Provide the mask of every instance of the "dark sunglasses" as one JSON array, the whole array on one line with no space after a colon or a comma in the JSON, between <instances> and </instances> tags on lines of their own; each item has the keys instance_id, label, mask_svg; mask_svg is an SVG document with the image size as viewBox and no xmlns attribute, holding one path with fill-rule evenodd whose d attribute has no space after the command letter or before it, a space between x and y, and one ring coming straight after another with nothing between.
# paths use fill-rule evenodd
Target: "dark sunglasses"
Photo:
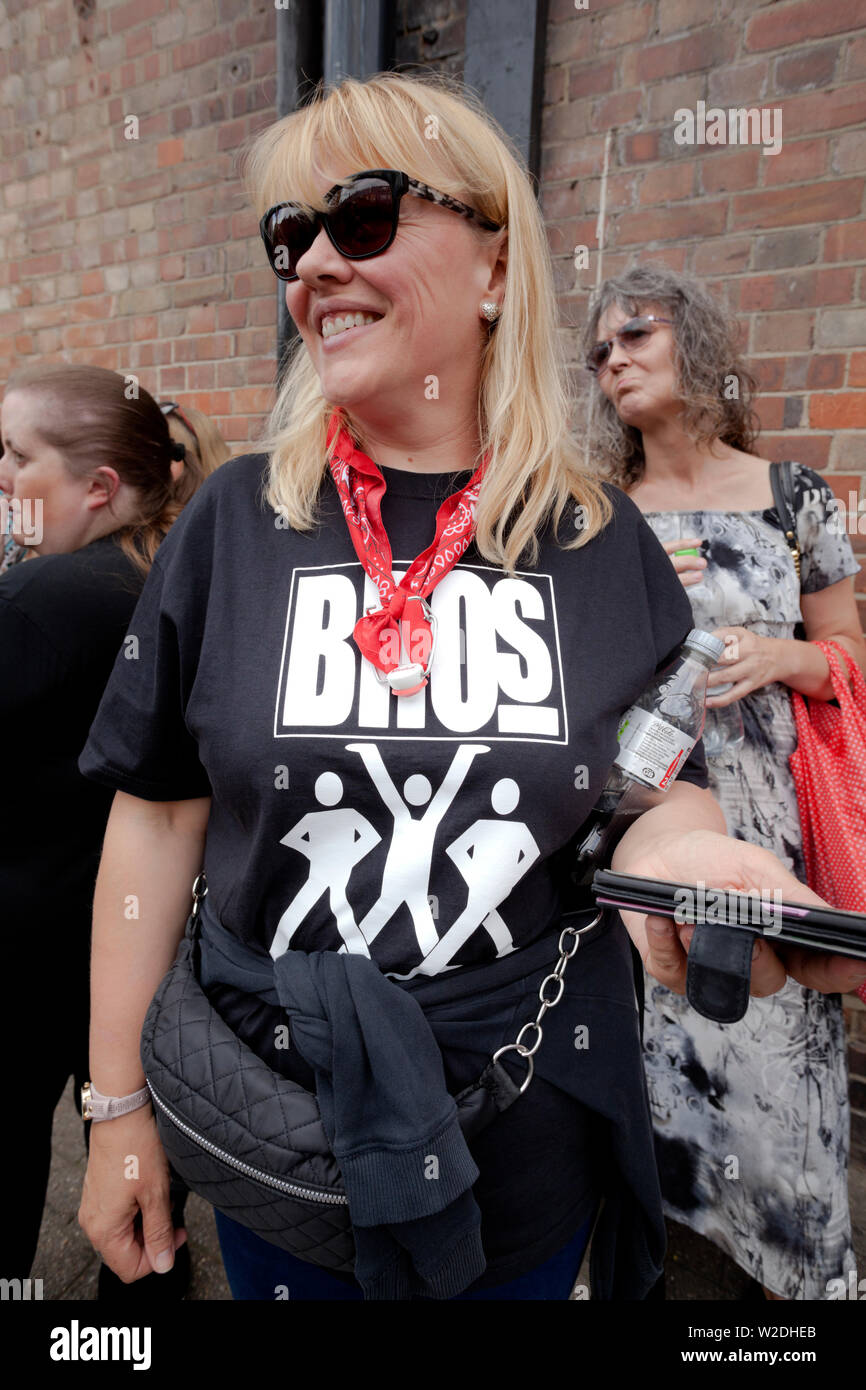
<instances>
[{"instance_id":1,"label":"dark sunglasses","mask_svg":"<svg viewBox=\"0 0 866 1390\"><path fill-rule=\"evenodd\" d=\"M608 363L615 340L626 351L638 350L647 343L657 324L673 325L671 320L650 314L635 317L624 323L611 338L597 343L589 350L585 360L586 369L597 375Z\"/></svg>"},{"instance_id":2,"label":"dark sunglasses","mask_svg":"<svg viewBox=\"0 0 866 1390\"><path fill-rule=\"evenodd\" d=\"M400 200L407 193L445 207L489 230L499 230L499 226L457 199L433 189L400 171L376 170L361 172L334 186L323 196L328 211L318 212L295 202L283 202L272 207L261 218L259 227L272 269L281 281L297 280L297 263L313 244L322 225L335 249L348 260L360 260L381 254L392 244L397 230Z\"/></svg>"}]
</instances>

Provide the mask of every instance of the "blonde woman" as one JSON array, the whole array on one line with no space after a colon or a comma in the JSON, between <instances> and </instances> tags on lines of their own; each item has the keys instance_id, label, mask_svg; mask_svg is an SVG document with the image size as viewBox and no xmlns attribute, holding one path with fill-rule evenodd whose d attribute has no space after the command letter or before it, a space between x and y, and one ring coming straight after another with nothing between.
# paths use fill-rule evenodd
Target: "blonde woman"
<instances>
[{"instance_id":1,"label":"blonde woman","mask_svg":"<svg viewBox=\"0 0 866 1390\"><path fill-rule=\"evenodd\" d=\"M216 423L201 411L190 405L183 406L173 401L160 402L160 408L165 415L172 438L184 447L184 457L182 474L178 481L185 502L191 497L205 479L230 457L230 450Z\"/></svg>"},{"instance_id":2,"label":"blonde woman","mask_svg":"<svg viewBox=\"0 0 866 1390\"><path fill-rule=\"evenodd\" d=\"M217 1011L276 1070L318 1093L338 1157L348 1125L357 1141L343 1174L363 1163L364 1220L352 1195L355 1272L338 1278L291 1256L220 1212L217 1227L234 1297L350 1300L367 1298L567 1299L602 1195L608 1198L593 1241L593 1295L642 1299L660 1275L664 1238L641 1061L630 947L619 919L583 911L576 920L587 931L545 1025L526 1093L466 1144L451 1100L538 1010L538 988L559 957L564 859L610 768L620 716L689 631L689 605L664 553L628 499L584 476L570 435L546 238L528 178L485 113L448 85L389 75L344 83L257 136L244 168L269 258L301 338L260 452L232 460L204 485L162 551L134 619L142 660L117 665L81 761L82 771L117 789L96 892L91 1078L101 1093L121 1098L141 1088L140 1022L181 937L192 878L206 867L201 978ZM166 1167L146 1094L142 1106L95 1128L80 1218L93 1243L125 1280L172 1265ZM663 804L647 812L620 842L618 866L672 878L803 888L766 852L728 840L698 751ZM320 1000L319 1036L339 1038L324 1062L292 1014L290 1048L274 1044L287 1015L241 982L288 963L298 974L371 989L383 1003L362 1038L362 1005ZM686 957L679 935L658 921L633 928L649 968L682 990ZM407 992L422 1009L424 1065L397 1035ZM785 983L783 960L764 946L753 963L753 989L766 993ZM788 967L831 985L852 963L789 958ZM125 931L119 906L129 892L141 897L138 930ZM123 1180L122 1154L140 1155L140 1179ZM512 1052L507 1067L522 1085L528 1066Z\"/></svg>"}]
</instances>

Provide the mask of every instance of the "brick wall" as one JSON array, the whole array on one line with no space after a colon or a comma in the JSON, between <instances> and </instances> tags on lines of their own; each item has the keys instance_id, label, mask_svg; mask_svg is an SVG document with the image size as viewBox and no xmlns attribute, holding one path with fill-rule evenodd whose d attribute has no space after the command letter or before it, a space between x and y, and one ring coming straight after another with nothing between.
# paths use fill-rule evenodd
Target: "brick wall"
<instances>
[{"instance_id":1,"label":"brick wall","mask_svg":"<svg viewBox=\"0 0 866 1390\"><path fill-rule=\"evenodd\" d=\"M395 65L407 72L420 68L431 68L462 79L466 24L467 0L397 0L395 7L395 30L394 57Z\"/></svg>"},{"instance_id":2,"label":"brick wall","mask_svg":"<svg viewBox=\"0 0 866 1390\"><path fill-rule=\"evenodd\" d=\"M840 497L861 489L866 460L866 217L863 206L866 181L866 0L823 5L812 1L725 0L710 7L695 0L588 0L587 10L576 10L574 0L551 0L547 41L542 200L550 231L566 342L575 361L576 335L596 273L595 251L586 270L574 270L574 246L595 247L606 132L611 136L603 270L612 275L638 259L693 270L741 317L744 344L761 386L759 448L770 459L793 457L824 472ZM749 145L681 145L674 142L675 112L701 102L714 108L763 107L782 111L782 149L775 156ZM866 626L865 572L856 579ZM866 534L851 538L866 563Z\"/></svg>"},{"instance_id":3,"label":"brick wall","mask_svg":"<svg viewBox=\"0 0 866 1390\"><path fill-rule=\"evenodd\" d=\"M748 351L761 383L762 451L771 458L794 457L823 470L844 500L866 473L866 220L865 207L866 1L766 0L590 0L583 11L571 0L550 0L544 118L542 200L549 226L568 351L576 364L576 334L597 267L574 271L574 246L594 247L605 134L612 129L603 269L612 274L638 257L696 271L740 313ZM213 416L236 454L252 444L273 397L276 293L233 162L242 140L275 118L275 11L268 0L7 0L0 15L0 390L12 368L30 360L86 361L138 375L148 391L195 405ZM421 65L462 74L466 0L396 0L395 59L406 70ZM679 146L673 140L674 112L702 100L710 106L781 107L784 148L774 157L749 147ZM866 1155L866 1009L855 1001L848 1012L856 1140ZM129 115L138 117L137 139L125 139ZM852 538L866 563L866 535ZM866 607L866 574L857 580Z\"/></svg>"},{"instance_id":4,"label":"brick wall","mask_svg":"<svg viewBox=\"0 0 866 1390\"><path fill-rule=\"evenodd\" d=\"M256 222L234 173L234 156L247 134L274 120L275 12L271 0L114 0L53 0L7 0L0 24L0 387L14 366L33 360L83 361L135 374L152 394L193 404L214 417L235 453L252 440L271 402L275 355L275 282L258 243ZM138 117L138 139L126 139L130 116Z\"/></svg>"}]
</instances>

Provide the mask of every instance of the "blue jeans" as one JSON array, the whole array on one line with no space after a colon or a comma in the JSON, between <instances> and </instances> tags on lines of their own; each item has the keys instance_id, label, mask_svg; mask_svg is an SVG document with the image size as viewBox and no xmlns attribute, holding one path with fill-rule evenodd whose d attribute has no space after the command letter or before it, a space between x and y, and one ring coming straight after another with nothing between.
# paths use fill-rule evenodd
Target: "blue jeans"
<instances>
[{"instance_id":1,"label":"blue jeans","mask_svg":"<svg viewBox=\"0 0 866 1390\"><path fill-rule=\"evenodd\" d=\"M356 1283L344 1283L319 1267L295 1257L215 1210L217 1230L226 1274L234 1300L274 1301L284 1289L291 1301L363 1301L362 1291ZM576 1280L595 1217L594 1212L565 1247L534 1270L499 1286L461 1293L455 1300L567 1300Z\"/></svg>"}]
</instances>

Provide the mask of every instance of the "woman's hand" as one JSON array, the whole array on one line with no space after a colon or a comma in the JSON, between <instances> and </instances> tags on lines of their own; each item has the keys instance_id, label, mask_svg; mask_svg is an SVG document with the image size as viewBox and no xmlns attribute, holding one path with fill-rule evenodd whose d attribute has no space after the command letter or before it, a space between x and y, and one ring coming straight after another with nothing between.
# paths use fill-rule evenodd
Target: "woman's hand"
<instances>
[{"instance_id":1,"label":"woman's hand","mask_svg":"<svg viewBox=\"0 0 866 1390\"><path fill-rule=\"evenodd\" d=\"M663 548L670 557L674 568L681 580L683 586L687 588L701 582L707 566L707 561L699 555L676 555L675 551L687 549L699 549L702 543L701 537L683 538L662 542Z\"/></svg>"},{"instance_id":2,"label":"woman's hand","mask_svg":"<svg viewBox=\"0 0 866 1390\"><path fill-rule=\"evenodd\" d=\"M150 1105L125 1115L91 1125L89 1158L78 1218L78 1222L105 1263L125 1283L131 1283L155 1271L163 1274L173 1266L175 1252L187 1239L186 1229L173 1227L169 1191L169 1170Z\"/></svg>"},{"instance_id":3,"label":"woman's hand","mask_svg":"<svg viewBox=\"0 0 866 1390\"><path fill-rule=\"evenodd\" d=\"M612 867L623 872L687 884L703 883L706 887L756 892L772 901L774 888L787 900L818 906L827 903L802 883L768 850L706 829L689 832L660 834L651 844L643 844L639 856L618 855L625 838L614 855ZM823 993L841 993L856 989L866 976L866 961L780 944L774 947L766 936L755 942L752 966L750 994L761 997L774 993L784 985L788 975L807 987ZM673 919L651 914L621 913L648 972L675 993L685 994L687 954L695 926L675 923Z\"/></svg>"},{"instance_id":4,"label":"woman's hand","mask_svg":"<svg viewBox=\"0 0 866 1390\"><path fill-rule=\"evenodd\" d=\"M707 707L712 708L728 706L755 690L779 680L781 675L779 663L779 639L760 636L742 627L721 627L713 631L713 635L725 641L725 648L718 667L712 670L708 678ZM713 696L713 687L733 682L732 688L721 695Z\"/></svg>"}]
</instances>

